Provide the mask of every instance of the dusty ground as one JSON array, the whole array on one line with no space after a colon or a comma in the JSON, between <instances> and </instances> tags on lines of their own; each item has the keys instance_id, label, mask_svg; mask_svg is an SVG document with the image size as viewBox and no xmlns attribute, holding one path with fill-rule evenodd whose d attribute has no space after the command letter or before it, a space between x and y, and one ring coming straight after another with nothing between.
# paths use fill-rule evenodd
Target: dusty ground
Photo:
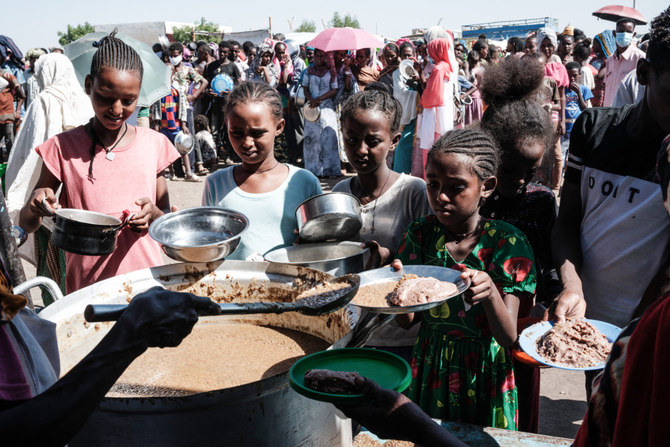
<instances>
[{"instance_id":1,"label":"dusty ground","mask_svg":"<svg viewBox=\"0 0 670 447\"><path fill-rule=\"evenodd\" d=\"M543 434L574 439L586 409L584 381L584 373L568 371L552 368L548 368L541 371L541 388L540 421L539 433ZM191 183L181 180L167 181L172 205L176 205L181 209L200 205L205 179L203 176L201 183ZM326 180L321 184L324 191L329 190L338 180ZM34 269L26 264L26 275L29 279L34 276ZM175 262L166 257L166 262Z\"/></svg>"}]
</instances>

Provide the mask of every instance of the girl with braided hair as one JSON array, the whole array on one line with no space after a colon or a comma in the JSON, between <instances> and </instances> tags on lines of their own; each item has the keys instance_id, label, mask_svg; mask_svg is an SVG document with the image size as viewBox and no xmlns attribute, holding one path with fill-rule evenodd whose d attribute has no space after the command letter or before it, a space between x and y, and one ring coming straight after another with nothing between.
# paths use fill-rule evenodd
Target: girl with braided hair
<instances>
[{"instance_id":1,"label":"girl with braided hair","mask_svg":"<svg viewBox=\"0 0 670 447\"><path fill-rule=\"evenodd\" d=\"M68 253L66 257L66 292L70 293L95 282L127 272L163 264L160 246L150 238L147 231L150 223L170 209L167 184L161 172L180 156L166 137L150 129L129 125L126 121L133 113L137 105L143 73L142 61L136 51L112 34L95 43L98 48L92 59L90 72L85 81L85 90L91 100L94 116L88 123L52 137L35 149L44 162L39 179L27 203L20 211L19 225L29 232L34 232L40 225L43 217L60 207L90 210L122 218L128 212L133 213L128 226L118 232L115 252L105 256L85 256ZM59 198L55 193L62 186Z\"/></svg>"},{"instance_id":2,"label":"girl with braided hair","mask_svg":"<svg viewBox=\"0 0 670 447\"><path fill-rule=\"evenodd\" d=\"M497 175L498 183L492 195L480 209L482 216L501 220L513 225L526 235L535 255L534 261L537 274L537 285L536 296L526 296L519 306L519 330L523 329L530 311L537 301L548 306L560 291L561 287L552 259L551 232L557 216L556 200L550 188L531 181L540 166L544 155L551 144L554 133L550 116L541 105L534 100L534 93L544 82L543 64L534 57L506 58L499 64L490 66L484 74L481 92L484 100L488 105L481 121L481 128L490 134L500 148L501 160ZM537 433L539 420L540 382L539 369L514 361L519 411L519 430Z\"/></svg>"},{"instance_id":3,"label":"girl with braided hair","mask_svg":"<svg viewBox=\"0 0 670 447\"><path fill-rule=\"evenodd\" d=\"M405 328L420 320L421 325L411 361L412 381L406 394L432 417L487 426L517 430L517 395L513 365L509 349L517 337L516 326L519 301L535 292L536 278L532 250L524 234L513 226L502 221L483 218L479 210L495 189L499 157L497 145L487 134L473 127L447 132L435 142L429 153L426 168L428 200L434 214L414 221L407 230L400 244L394 266L399 269L404 264L434 265L462 270L461 277L471 279L471 287L459 298L453 299L422 313L397 316L396 321Z\"/></svg>"},{"instance_id":4,"label":"girl with braided hair","mask_svg":"<svg viewBox=\"0 0 670 447\"><path fill-rule=\"evenodd\" d=\"M350 164L356 172L357 176L341 181L332 190L356 195L362 205L361 210L362 226L358 240L367 244L372 252L369 265L375 267L388 263L391 252L395 251L406 228L414 220L430 213L430 208L427 200L425 182L421 179L391 170L386 163L388 154L394 150L400 138L402 108L400 102L382 88L386 85L372 82L364 92L359 92L347 99L342 108L341 121L345 151ZM392 323L377 331L368 342L368 346L378 347L396 353L409 360L419 327L407 331Z\"/></svg>"}]
</instances>

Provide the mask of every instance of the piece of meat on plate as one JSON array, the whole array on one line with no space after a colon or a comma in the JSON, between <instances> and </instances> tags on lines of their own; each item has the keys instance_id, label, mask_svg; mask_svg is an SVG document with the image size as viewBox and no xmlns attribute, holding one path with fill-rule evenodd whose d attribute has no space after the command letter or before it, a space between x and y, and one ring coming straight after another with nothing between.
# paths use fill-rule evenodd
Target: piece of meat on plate
<instances>
[{"instance_id":1,"label":"piece of meat on plate","mask_svg":"<svg viewBox=\"0 0 670 447\"><path fill-rule=\"evenodd\" d=\"M458 291L457 285L451 282L441 281L434 278L426 277L403 279L389 296L388 301L392 304L398 306L412 306L441 300L457 293Z\"/></svg>"},{"instance_id":2,"label":"piece of meat on plate","mask_svg":"<svg viewBox=\"0 0 670 447\"><path fill-rule=\"evenodd\" d=\"M360 375L356 372L348 371L335 371L324 369L313 369L306 371L304 378L305 386L316 391L333 394L357 394L358 391L354 380Z\"/></svg>"}]
</instances>

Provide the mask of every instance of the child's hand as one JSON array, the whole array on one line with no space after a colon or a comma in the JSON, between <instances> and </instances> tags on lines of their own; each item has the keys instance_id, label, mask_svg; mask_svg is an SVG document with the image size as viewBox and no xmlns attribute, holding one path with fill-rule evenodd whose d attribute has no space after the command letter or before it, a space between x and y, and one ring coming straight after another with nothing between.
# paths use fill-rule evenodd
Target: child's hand
<instances>
[{"instance_id":1,"label":"child's hand","mask_svg":"<svg viewBox=\"0 0 670 447\"><path fill-rule=\"evenodd\" d=\"M389 249L381 246L378 242L374 241L368 241L360 245L364 248L368 248L370 251L370 255L367 262L365 266L365 270L368 270L378 268L386 263L391 254Z\"/></svg>"},{"instance_id":2,"label":"child's hand","mask_svg":"<svg viewBox=\"0 0 670 447\"><path fill-rule=\"evenodd\" d=\"M139 232L148 229L151 222L163 214L153 203L149 198L146 197L136 200L135 204L141 207L141 210L135 214L129 221L129 225L133 231Z\"/></svg>"},{"instance_id":3,"label":"child's hand","mask_svg":"<svg viewBox=\"0 0 670 447\"><path fill-rule=\"evenodd\" d=\"M492 279L486 272L470 269L460 264L456 264L455 268L462 271L461 276L462 279L470 278L471 282L470 288L463 293L464 300L467 304L474 305L481 303L496 297L500 298L500 295Z\"/></svg>"},{"instance_id":4,"label":"child's hand","mask_svg":"<svg viewBox=\"0 0 670 447\"><path fill-rule=\"evenodd\" d=\"M54 192L51 188L46 187L34 190L29 199L29 208L32 214L37 217L42 217L51 216L56 209L60 208Z\"/></svg>"},{"instance_id":5,"label":"child's hand","mask_svg":"<svg viewBox=\"0 0 670 447\"><path fill-rule=\"evenodd\" d=\"M398 259L396 259L391 263L391 267L395 269L393 270L400 271L404 268L403 267L402 262Z\"/></svg>"},{"instance_id":6,"label":"child's hand","mask_svg":"<svg viewBox=\"0 0 670 447\"><path fill-rule=\"evenodd\" d=\"M568 88L579 95L581 92L579 85L577 82L571 82Z\"/></svg>"}]
</instances>

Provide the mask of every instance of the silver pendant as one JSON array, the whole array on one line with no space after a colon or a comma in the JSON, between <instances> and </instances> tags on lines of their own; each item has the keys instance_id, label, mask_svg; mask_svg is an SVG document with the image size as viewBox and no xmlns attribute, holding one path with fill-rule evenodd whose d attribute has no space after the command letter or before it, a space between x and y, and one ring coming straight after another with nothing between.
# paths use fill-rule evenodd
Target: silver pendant
<instances>
[{"instance_id":1,"label":"silver pendant","mask_svg":"<svg viewBox=\"0 0 670 447\"><path fill-rule=\"evenodd\" d=\"M106 153L106 159L110 161L113 161L115 157L115 155L112 151Z\"/></svg>"}]
</instances>

